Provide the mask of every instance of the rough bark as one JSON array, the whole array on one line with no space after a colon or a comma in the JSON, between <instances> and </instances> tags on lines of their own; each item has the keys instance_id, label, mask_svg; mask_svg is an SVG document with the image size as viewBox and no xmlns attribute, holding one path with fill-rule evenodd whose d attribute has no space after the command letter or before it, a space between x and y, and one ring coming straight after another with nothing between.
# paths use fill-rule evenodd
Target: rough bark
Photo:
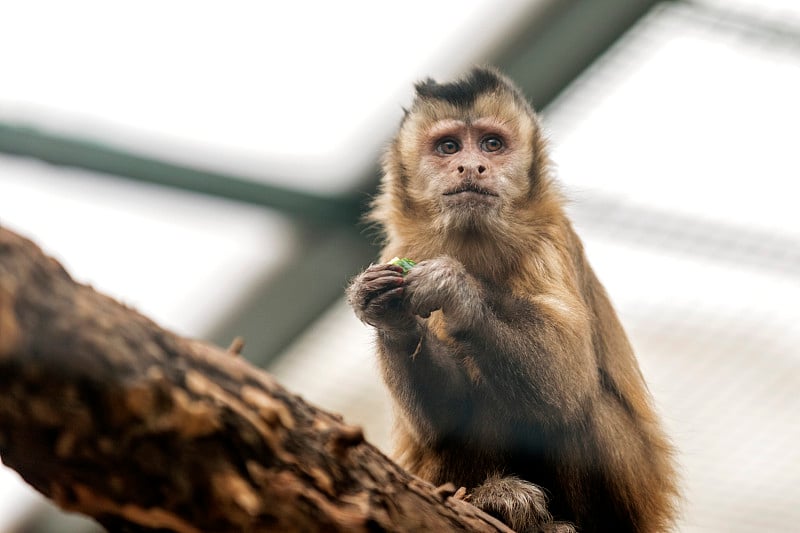
<instances>
[{"instance_id":1,"label":"rough bark","mask_svg":"<svg viewBox=\"0 0 800 533\"><path fill-rule=\"evenodd\" d=\"M510 531L499 522L452 495L454 487L437 488L403 471L366 441L358 427L346 425L341 418L311 406L279 385L272 377L233 353L170 333L137 312L73 280L56 261L45 256L36 245L0 227L0 458L36 489L66 509L90 515L111 530L141 531L159 529L181 532L236 531Z\"/></svg>"}]
</instances>

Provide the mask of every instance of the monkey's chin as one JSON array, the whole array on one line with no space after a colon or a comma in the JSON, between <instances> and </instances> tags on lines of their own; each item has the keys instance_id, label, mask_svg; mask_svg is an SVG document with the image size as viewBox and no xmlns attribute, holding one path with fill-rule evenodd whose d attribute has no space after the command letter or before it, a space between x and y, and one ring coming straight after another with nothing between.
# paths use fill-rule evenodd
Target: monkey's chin
<instances>
[{"instance_id":1,"label":"monkey's chin","mask_svg":"<svg viewBox=\"0 0 800 533\"><path fill-rule=\"evenodd\" d=\"M500 204L499 197L470 192L466 192L447 196L446 195L442 211L444 226L452 231L479 231L492 227L492 222L498 214Z\"/></svg>"}]
</instances>

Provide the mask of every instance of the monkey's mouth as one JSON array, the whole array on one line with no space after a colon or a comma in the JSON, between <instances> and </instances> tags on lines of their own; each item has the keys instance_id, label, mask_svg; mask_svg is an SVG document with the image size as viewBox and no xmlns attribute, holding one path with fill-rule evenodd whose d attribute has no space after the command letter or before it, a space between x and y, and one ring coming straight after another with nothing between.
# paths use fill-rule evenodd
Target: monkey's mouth
<instances>
[{"instance_id":1,"label":"monkey's mouth","mask_svg":"<svg viewBox=\"0 0 800 533\"><path fill-rule=\"evenodd\" d=\"M491 190L472 183L467 183L459 186L444 193L444 196L464 195L465 196L475 196L473 195L496 197L500 195Z\"/></svg>"}]
</instances>

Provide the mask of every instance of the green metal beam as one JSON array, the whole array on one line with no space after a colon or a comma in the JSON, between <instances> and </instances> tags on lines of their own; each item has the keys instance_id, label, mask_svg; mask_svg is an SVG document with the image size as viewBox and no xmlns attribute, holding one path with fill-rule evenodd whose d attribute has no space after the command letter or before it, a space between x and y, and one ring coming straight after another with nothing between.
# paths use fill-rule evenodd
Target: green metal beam
<instances>
[{"instance_id":1,"label":"green metal beam","mask_svg":"<svg viewBox=\"0 0 800 533\"><path fill-rule=\"evenodd\" d=\"M496 55L493 62L500 67L523 88L524 92L530 97L535 108L542 109L555 99L563 90L655 5L666 3L662 0L558 0L550 3L546 11L506 44Z\"/></svg>"},{"instance_id":2,"label":"green metal beam","mask_svg":"<svg viewBox=\"0 0 800 533\"><path fill-rule=\"evenodd\" d=\"M207 335L211 341L220 346L227 346L235 336L240 336L246 341L243 355L256 364L266 366L280 354L321 314L334 302L343 296L347 281L358 271L374 260L377 251L355 227L339 227L323 230L316 226L305 225L300 245L301 253L273 274L256 283L246 298Z\"/></svg>"},{"instance_id":3,"label":"green metal beam","mask_svg":"<svg viewBox=\"0 0 800 533\"><path fill-rule=\"evenodd\" d=\"M35 158L56 165L74 167L140 181L277 209L284 213L313 222L351 226L357 222L362 208L359 199L354 196L323 196L272 185L264 182L197 169L136 154L117 148L85 140L58 135L30 127L0 123L0 151L14 155Z\"/></svg>"}]
</instances>

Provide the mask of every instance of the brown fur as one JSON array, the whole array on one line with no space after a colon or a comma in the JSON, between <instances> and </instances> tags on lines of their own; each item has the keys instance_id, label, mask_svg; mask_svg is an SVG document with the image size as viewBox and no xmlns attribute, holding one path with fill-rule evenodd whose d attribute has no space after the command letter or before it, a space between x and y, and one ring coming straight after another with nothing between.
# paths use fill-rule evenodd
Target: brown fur
<instances>
[{"instance_id":1,"label":"brown fur","mask_svg":"<svg viewBox=\"0 0 800 533\"><path fill-rule=\"evenodd\" d=\"M420 84L416 100L385 157L383 182L369 218L384 228L386 239L381 261L407 256L419 262L404 279L397 269L383 264L373 266L354 280L347 294L359 318L377 327L379 355L384 377L397 403L397 453L399 461L412 472L436 484L450 482L469 488L473 502L524 531L569 530L569 525L551 521L536 484L549 496L549 511L555 519L573 522L579 531L650 532L667 530L674 520L676 489L671 448L662 432L632 349L604 290L587 262L581 243L562 210L563 201L550 176L546 146L535 115L513 84L492 70L477 69L467 78L451 85ZM455 203L446 204L442 191L461 180L475 180L499 195L476 203L455 197ZM473 147L486 131L500 133L505 143L503 150L489 154ZM435 152L436 142L449 134L463 141L463 149L450 157ZM464 177L463 167L486 169Z\"/></svg>"}]
</instances>

